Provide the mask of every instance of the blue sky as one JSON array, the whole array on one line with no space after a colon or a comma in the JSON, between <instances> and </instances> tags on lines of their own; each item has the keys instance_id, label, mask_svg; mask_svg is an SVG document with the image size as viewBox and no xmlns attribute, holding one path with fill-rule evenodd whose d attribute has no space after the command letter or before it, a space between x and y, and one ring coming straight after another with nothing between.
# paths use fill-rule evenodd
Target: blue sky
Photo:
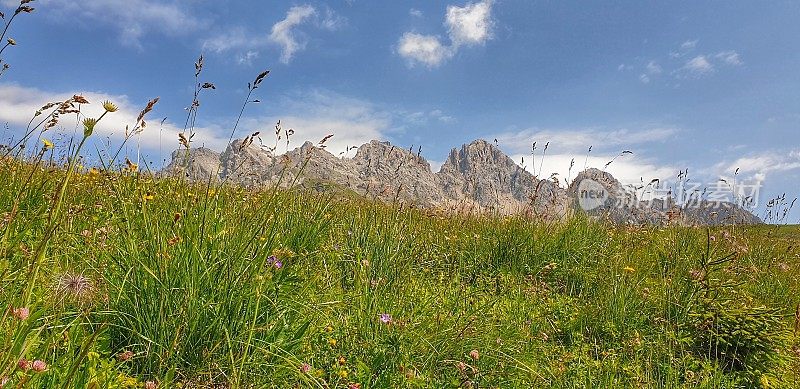
<instances>
[{"instance_id":1,"label":"blue sky","mask_svg":"<svg viewBox=\"0 0 800 389\"><path fill-rule=\"evenodd\" d=\"M635 153L617 159L607 169L626 182L672 177L687 167L696 181L710 184L740 168L739 181L762 181L761 203L780 192L796 197L800 170L800 3L788 1L759 2L635 1L595 2L501 0L467 1L329 1L96 0L92 1L36 0L36 12L17 19L10 35L19 43L2 54L12 68L0 78L0 121L10 124L3 137L12 136L42 103L82 92L94 103L109 97L124 108L98 132L114 142L151 97L162 97L147 129L138 140L144 155L158 165L178 145L176 135L183 127L185 108L191 101L195 58L202 52L206 58L203 80L215 83L217 89L202 95L196 143L223 149L248 84L264 68L273 71L257 94L262 104L248 106L238 137L257 130L267 134L278 119L296 131L295 144L334 133L330 149L335 154L378 137L404 147L423 145L423 154L436 165L445 159L450 149L477 138L496 139L504 151L543 177L557 171L565 179L572 157L578 169L585 164L600 167L624 149ZM50 137L60 139L73 133L75 126L65 125ZM533 167L530 154L533 141L538 143ZM544 143L551 142L543 162L541 154ZM1 0L8 8L19 2Z\"/></svg>"}]
</instances>

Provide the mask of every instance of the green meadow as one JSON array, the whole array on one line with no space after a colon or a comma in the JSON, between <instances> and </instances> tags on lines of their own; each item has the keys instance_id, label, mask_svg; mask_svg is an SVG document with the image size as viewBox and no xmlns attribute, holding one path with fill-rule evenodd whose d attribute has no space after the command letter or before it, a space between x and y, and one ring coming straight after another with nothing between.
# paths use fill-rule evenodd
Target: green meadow
<instances>
[{"instance_id":1,"label":"green meadow","mask_svg":"<svg viewBox=\"0 0 800 389\"><path fill-rule=\"evenodd\" d=\"M131 165L116 171L50 162L54 149L41 147L25 160L7 157L0 162L1 262L0 376L6 387L47 388L202 387L229 388L405 388L425 387L518 388L543 387L567 388L610 387L675 388L798 387L800 366L797 308L800 301L800 230L793 226L621 228L577 217L559 222L487 215L456 215L371 202L357 197L296 189L249 190L224 184L212 185L154 176Z\"/></svg>"},{"instance_id":2,"label":"green meadow","mask_svg":"<svg viewBox=\"0 0 800 389\"><path fill-rule=\"evenodd\" d=\"M9 145L0 149L0 388L594 388L798 388L800 380L800 227L771 225L715 227L666 226L620 227L576 215L562 221L486 214L460 214L371 201L356 194L291 185L299 180L287 172L282 184L252 190L222 182L198 182L157 174L126 159L124 148L97 151L96 125L119 108L111 102L90 101L79 95L44 106ZM200 93L216 86L201 81L202 57L195 65L196 88L180 143L189 154ZM32 12L31 0L22 0L14 14L4 15L3 51L17 43L5 35L15 17ZM78 138L57 144L47 140L66 122L77 123ZM144 120L158 100L154 99L125 132L125 141L147 129ZM266 75L264 71L248 87L243 113ZM86 117L80 108L88 104L103 111L102 116Z\"/></svg>"}]
</instances>

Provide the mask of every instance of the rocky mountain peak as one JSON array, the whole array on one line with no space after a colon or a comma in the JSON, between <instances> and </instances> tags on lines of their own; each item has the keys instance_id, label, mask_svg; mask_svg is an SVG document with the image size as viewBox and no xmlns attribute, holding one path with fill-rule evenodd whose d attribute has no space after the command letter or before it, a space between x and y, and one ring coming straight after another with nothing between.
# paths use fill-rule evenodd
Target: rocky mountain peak
<instances>
[{"instance_id":1,"label":"rocky mountain peak","mask_svg":"<svg viewBox=\"0 0 800 389\"><path fill-rule=\"evenodd\" d=\"M489 211L505 214L528 213L542 218L561 219L575 212L586 212L591 216L604 218L618 224L656 224L671 222L676 211L673 202L659 200L647 203L628 200L622 184L607 172L596 169L586 169L565 190L554 180L541 180L518 165L495 145L480 139L452 150L438 173L431 172L430 164L421 155L421 150L400 148L387 142L374 140L359 147L353 158L336 157L323 148L308 142L282 155L275 155L246 139L233 141L222 154L201 147L188 152L184 150L175 151L164 173L196 179L213 178L253 186L294 184L314 188L343 188L369 198L390 202L402 202L421 206L482 212ZM691 224L758 223L759 219L737 205L726 204L707 204L699 209L679 210L683 222ZM589 209L580 200L582 195L595 195L603 192L602 200L592 199Z\"/></svg>"}]
</instances>

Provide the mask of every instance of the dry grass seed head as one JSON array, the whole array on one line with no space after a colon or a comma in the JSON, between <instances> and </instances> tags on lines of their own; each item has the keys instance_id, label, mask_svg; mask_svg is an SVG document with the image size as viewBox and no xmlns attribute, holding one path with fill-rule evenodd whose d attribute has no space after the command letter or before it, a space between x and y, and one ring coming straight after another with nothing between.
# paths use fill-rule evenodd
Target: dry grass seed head
<instances>
[{"instance_id":1,"label":"dry grass seed head","mask_svg":"<svg viewBox=\"0 0 800 389\"><path fill-rule=\"evenodd\" d=\"M91 279L80 273L65 273L58 277L56 284L56 295L59 301L68 301L80 303L90 303L94 296L96 290L94 284Z\"/></svg>"}]
</instances>

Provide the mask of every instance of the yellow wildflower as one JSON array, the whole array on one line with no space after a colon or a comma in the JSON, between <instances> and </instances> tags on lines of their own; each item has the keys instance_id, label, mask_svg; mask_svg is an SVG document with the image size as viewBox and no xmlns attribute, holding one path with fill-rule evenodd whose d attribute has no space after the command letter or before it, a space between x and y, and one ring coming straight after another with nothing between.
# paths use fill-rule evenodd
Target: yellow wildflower
<instances>
[{"instance_id":1,"label":"yellow wildflower","mask_svg":"<svg viewBox=\"0 0 800 389\"><path fill-rule=\"evenodd\" d=\"M45 138L41 138L41 140L44 146L44 151L54 148L54 144L49 140Z\"/></svg>"},{"instance_id":2,"label":"yellow wildflower","mask_svg":"<svg viewBox=\"0 0 800 389\"><path fill-rule=\"evenodd\" d=\"M88 137L91 136L98 121L97 119L91 118L87 118L83 120L84 132L84 137Z\"/></svg>"},{"instance_id":3,"label":"yellow wildflower","mask_svg":"<svg viewBox=\"0 0 800 389\"><path fill-rule=\"evenodd\" d=\"M117 111L118 109L118 107L116 105L109 101L105 101L102 105L105 111L112 113Z\"/></svg>"}]
</instances>

